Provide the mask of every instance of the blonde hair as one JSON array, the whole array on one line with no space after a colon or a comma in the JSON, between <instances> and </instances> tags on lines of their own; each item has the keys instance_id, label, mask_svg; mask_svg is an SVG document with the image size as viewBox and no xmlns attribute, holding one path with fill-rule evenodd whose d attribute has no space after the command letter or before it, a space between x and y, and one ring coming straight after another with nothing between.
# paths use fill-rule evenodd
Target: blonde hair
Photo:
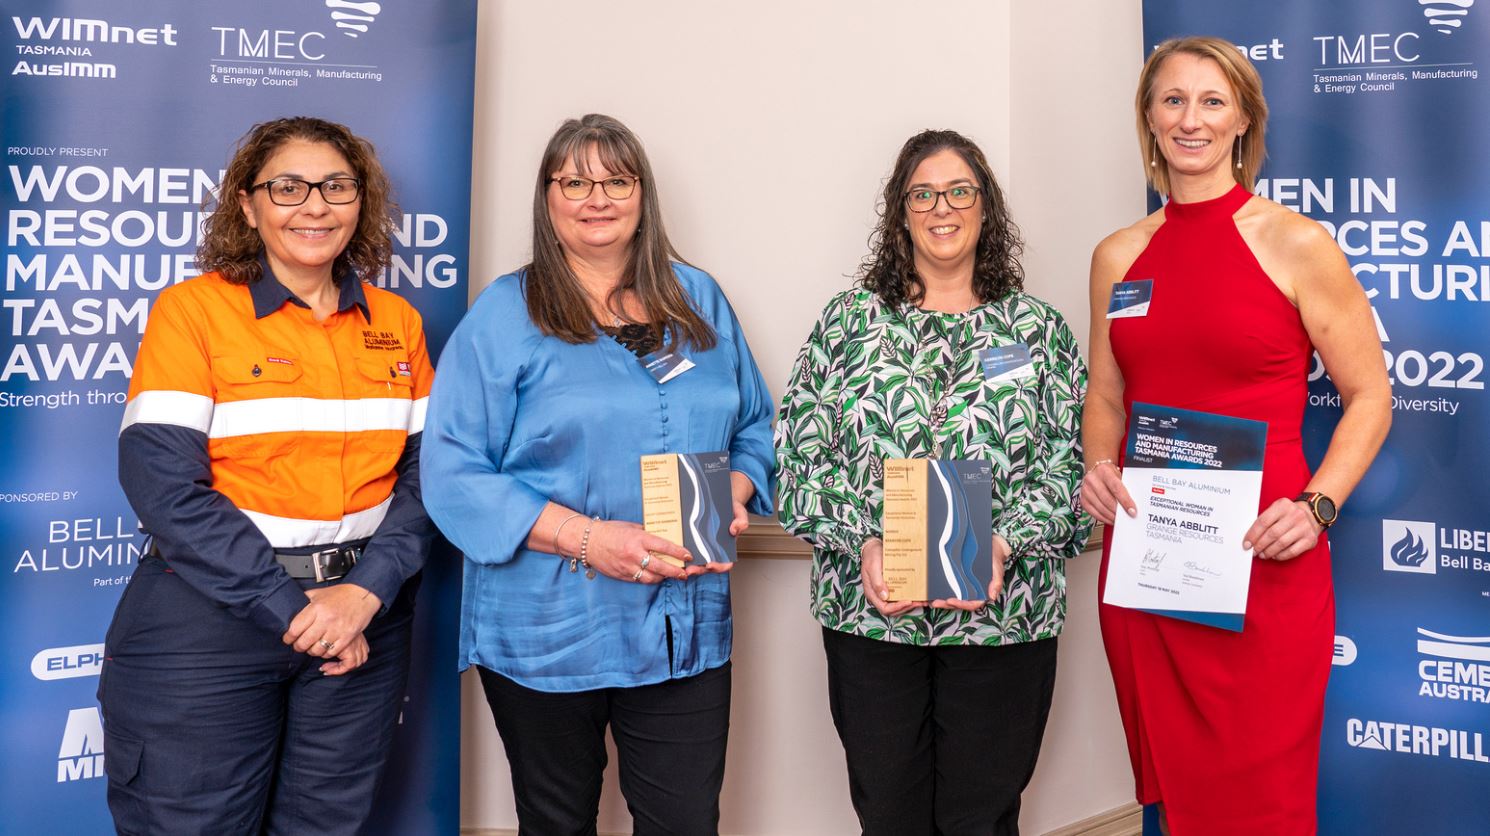
<instances>
[{"instance_id":1,"label":"blonde hair","mask_svg":"<svg viewBox=\"0 0 1490 836\"><path fill-rule=\"evenodd\" d=\"M1248 127L1244 135L1233 140L1242 143L1239 168L1231 166L1233 178L1251 192L1254 188L1255 179L1266 156L1265 133L1268 110L1263 93L1261 79L1253 65L1237 46L1224 39L1210 36L1191 36L1167 40L1154 49L1141 70L1135 100L1136 123L1145 173L1154 189L1164 195L1170 191L1169 168L1167 161L1158 151L1156 138L1150 128L1148 110L1152 103L1153 89L1158 72L1165 60L1174 54L1187 54L1214 61L1219 67L1233 90Z\"/></svg>"}]
</instances>

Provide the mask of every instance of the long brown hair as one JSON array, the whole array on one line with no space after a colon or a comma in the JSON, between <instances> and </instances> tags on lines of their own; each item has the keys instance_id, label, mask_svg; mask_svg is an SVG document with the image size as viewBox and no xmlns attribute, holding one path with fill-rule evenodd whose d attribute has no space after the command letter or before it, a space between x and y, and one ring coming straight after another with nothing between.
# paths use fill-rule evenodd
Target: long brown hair
<instances>
[{"instance_id":1,"label":"long brown hair","mask_svg":"<svg viewBox=\"0 0 1490 836\"><path fill-rule=\"evenodd\" d=\"M925 287L915 268L913 244L907 224L906 195L911 177L921 162L936 153L946 149L957 153L975 174L983 205L983 216L974 261L973 290L982 303L994 302L1008 293L1022 289L1023 275L1019 259L1023 247L1018 228L1009 216L1005 198L981 150L972 141L952 130L926 130L910 138L900 151L892 173L884 187L877 224L869 239L870 251L861 264L859 274L860 286L877 294L887 305L914 304L923 298Z\"/></svg>"},{"instance_id":2,"label":"long brown hair","mask_svg":"<svg viewBox=\"0 0 1490 836\"><path fill-rule=\"evenodd\" d=\"M350 268L359 278L368 279L386 267L392 252L392 233L400 213L391 196L391 185L371 143L355 135L345 126L315 117L288 117L257 124L241 139L215 196L209 197L202 208L212 210L203 225L203 239L196 256L197 267L204 272L216 271L233 284L250 284L261 278L260 253L264 246L258 231L249 225L238 200L238 191L249 191L263 165L285 144L297 140L331 145L346 159L359 183L360 207L357 227L344 250L335 258L332 276L338 280Z\"/></svg>"},{"instance_id":3,"label":"long brown hair","mask_svg":"<svg viewBox=\"0 0 1490 836\"><path fill-rule=\"evenodd\" d=\"M571 159L581 174L588 174L588 151L594 147L603 166L611 173L638 176L641 199L641 216L622 279L605 301L613 311L618 295L630 289L645 312L645 321L658 329L660 337L670 344L688 344L702 351L714 347L717 338L713 329L693 308L672 269L672 261L686 264L668 239L662 218L657 187L641 141L620 121L599 113L565 121L548 142L537 174L533 204L533 261L523 268L526 274L526 300L530 319L544 333L576 345L595 341L597 324L588 297L560 247L546 204L551 175Z\"/></svg>"},{"instance_id":4,"label":"long brown hair","mask_svg":"<svg viewBox=\"0 0 1490 836\"><path fill-rule=\"evenodd\" d=\"M1235 93L1242 115L1249 122L1245 134L1232 140L1241 143L1240 168L1231 166L1232 178L1249 191L1253 190L1256 177L1266 156L1265 139L1268 109L1263 93L1261 78L1253 65L1237 46L1222 38L1206 36L1191 36L1163 41L1151 52L1141 71L1135 98L1136 124L1146 176L1157 192L1167 194L1170 189L1168 161L1157 149L1157 141L1149 125L1148 110L1151 105L1157 75L1164 61L1174 54L1188 54L1215 61Z\"/></svg>"}]
</instances>

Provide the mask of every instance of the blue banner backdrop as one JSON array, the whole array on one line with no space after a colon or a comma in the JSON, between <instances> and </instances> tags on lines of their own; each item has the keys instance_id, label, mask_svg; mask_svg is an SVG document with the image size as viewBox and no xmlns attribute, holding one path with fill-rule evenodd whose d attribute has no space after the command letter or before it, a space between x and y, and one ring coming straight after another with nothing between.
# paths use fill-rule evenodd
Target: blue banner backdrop
<instances>
[{"instance_id":1,"label":"blue banner backdrop","mask_svg":"<svg viewBox=\"0 0 1490 836\"><path fill-rule=\"evenodd\" d=\"M0 548L5 570L0 576L0 716L6 747L0 770L0 832L95 834L112 830L104 799L103 745L95 695L104 632L144 540L116 482L114 449L132 364L155 292L192 275L202 201L215 188L235 142L257 121L304 113L343 122L376 144L405 214L393 267L374 281L408 296L422 311L433 355L465 310L476 0L413 3L279 0L252 3L85 0L0 0L5 79L0 99L5 171L0 189L4 234L3 350L0 354ZM448 553L431 561L420 598L415 668L378 823L386 833L454 833L458 827L459 690L454 666L459 563Z\"/></svg>"},{"instance_id":2,"label":"blue banner backdrop","mask_svg":"<svg viewBox=\"0 0 1490 836\"><path fill-rule=\"evenodd\" d=\"M1337 640L1323 735L1320 825L1325 834L1484 834L1490 814L1490 613L1490 543L1483 483L1490 466L1485 357L1490 351L1490 177L1484 138L1490 130L1490 79L1479 78L1490 55L1490 3L1467 0L1366 0L1350 3L1267 1L1244 3L1144 0L1145 50L1176 34L1216 34L1244 46L1263 78L1269 106L1268 157L1256 191L1325 224L1345 251L1373 306L1394 389L1394 424L1388 443L1330 534L1337 599ZM1316 360L1305 429L1308 454L1317 464L1341 412L1338 394Z\"/></svg>"}]
</instances>

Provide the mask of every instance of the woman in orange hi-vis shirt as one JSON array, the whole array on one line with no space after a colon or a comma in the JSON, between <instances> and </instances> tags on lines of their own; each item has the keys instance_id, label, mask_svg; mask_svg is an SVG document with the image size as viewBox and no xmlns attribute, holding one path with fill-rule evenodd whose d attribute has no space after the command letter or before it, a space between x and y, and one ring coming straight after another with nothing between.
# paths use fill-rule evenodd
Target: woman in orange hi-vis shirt
<instances>
[{"instance_id":1,"label":"woman in orange hi-vis shirt","mask_svg":"<svg viewBox=\"0 0 1490 836\"><path fill-rule=\"evenodd\" d=\"M414 592L434 531L421 503L417 459L432 375L418 313L400 297L362 282L387 264L396 213L388 181L369 144L338 124L301 116L259 124L245 137L225 174L197 256L203 275L163 291L154 305L137 361L119 440L120 483L151 540L108 629L99 695L105 723L109 806L120 833L357 833L366 822L387 760L408 674Z\"/></svg>"}]
</instances>

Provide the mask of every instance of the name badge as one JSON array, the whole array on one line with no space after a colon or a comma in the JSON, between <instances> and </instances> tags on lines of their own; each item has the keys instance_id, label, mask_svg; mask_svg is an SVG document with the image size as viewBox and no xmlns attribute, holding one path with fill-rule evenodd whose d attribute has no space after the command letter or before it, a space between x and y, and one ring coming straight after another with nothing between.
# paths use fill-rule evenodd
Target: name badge
<instances>
[{"instance_id":1,"label":"name badge","mask_svg":"<svg viewBox=\"0 0 1490 836\"><path fill-rule=\"evenodd\" d=\"M1004 383L1035 376L1034 363L1028 346L1022 342L1006 346L997 346L981 350L979 354L979 359L985 378L991 382Z\"/></svg>"},{"instance_id":2,"label":"name badge","mask_svg":"<svg viewBox=\"0 0 1490 836\"><path fill-rule=\"evenodd\" d=\"M1147 315L1152 294L1153 279L1148 279L1114 283L1106 316L1107 319L1142 317Z\"/></svg>"},{"instance_id":3,"label":"name badge","mask_svg":"<svg viewBox=\"0 0 1490 836\"><path fill-rule=\"evenodd\" d=\"M687 357L676 351L665 349L660 349L638 359L644 368L659 384L666 383L696 366Z\"/></svg>"}]
</instances>

